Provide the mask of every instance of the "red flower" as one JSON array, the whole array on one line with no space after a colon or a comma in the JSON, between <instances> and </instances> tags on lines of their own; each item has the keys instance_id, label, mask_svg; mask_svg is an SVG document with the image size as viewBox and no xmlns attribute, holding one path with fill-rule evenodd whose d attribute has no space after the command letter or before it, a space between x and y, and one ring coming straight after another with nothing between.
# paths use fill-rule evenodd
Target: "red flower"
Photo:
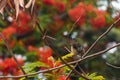
<instances>
[{"instance_id":1,"label":"red flower","mask_svg":"<svg viewBox=\"0 0 120 80\"><path fill-rule=\"evenodd\" d=\"M16 42L17 41L11 40L10 39L9 44L10 48L13 48L15 46Z\"/></svg>"},{"instance_id":2,"label":"red flower","mask_svg":"<svg viewBox=\"0 0 120 80\"><path fill-rule=\"evenodd\" d=\"M42 0L42 1L45 5L49 5L50 6L54 4L54 0Z\"/></svg>"},{"instance_id":3,"label":"red flower","mask_svg":"<svg viewBox=\"0 0 120 80\"><path fill-rule=\"evenodd\" d=\"M55 2L55 6L59 12L61 12L65 11L65 3L64 3L60 1L59 2Z\"/></svg>"},{"instance_id":4,"label":"red flower","mask_svg":"<svg viewBox=\"0 0 120 80\"><path fill-rule=\"evenodd\" d=\"M40 58L45 59L50 58L48 57L52 56L52 52L51 48L50 48L46 46L47 47L40 47L39 49L38 56L40 56Z\"/></svg>"},{"instance_id":5,"label":"red flower","mask_svg":"<svg viewBox=\"0 0 120 80\"><path fill-rule=\"evenodd\" d=\"M18 66L14 60L13 58L7 58L1 63L0 64L0 71L1 69L4 73L5 74L10 73L8 72L12 73L16 72L18 70ZM21 65L25 64L24 63L22 59L17 59L19 64Z\"/></svg>"},{"instance_id":6,"label":"red flower","mask_svg":"<svg viewBox=\"0 0 120 80\"><path fill-rule=\"evenodd\" d=\"M110 26L113 22L114 21L115 21L119 19L120 12L119 15L118 15L113 18L113 21L110 22L109 23ZM117 24L116 22L116 27L119 28L120 28L120 22L118 22Z\"/></svg>"},{"instance_id":7,"label":"red flower","mask_svg":"<svg viewBox=\"0 0 120 80\"><path fill-rule=\"evenodd\" d=\"M17 35L24 35L30 32L31 31L31 27L27 25L25 26L18 26L16 27Z\"/></svg>"},{"instance_id":8,"label":"red flower","mask_svg":"<svg viewBox=\"0 0 120 80\"><path fill-rule=\"evenodd\" d=\"M28 24L29 21L30 23L31 18L30 14L26 12L20 11L22 12L19 12L18 18L20 23L19 24L23 25L24 22L25 25Z\"/></svg>"},{"instance_id":9,"label":"red flower","mask_svg":"<svg viewBox=\"0 0 120 80\"><path fill-rule=\"evenodd\" d=\"M82 5L80 5L76 7L70 10L69 10L68 14L71 19L72 20L76 22L77 20L77 24L81 26L83 23L84 25L84 23L86 19L86 12L84 8L84 7L85 6L81 7Z\"/></svg>"},{"instance_id":10,"label":"red flower","mask_svg":"<svg viewBox=\"0 0 120 80\"><path fill-rule=\"evenodd\" d=\"M93 5L89 4L90 5L86 5L85 8L88 13L90 13L96 10L96 9Z\"/></svg>"},{"instance_id":11,"label":"red flower","mask_svg":"<svg viewBox=\"0 0 120 80\"><path fill-rule=\"evenodd\" d=\"M11 37L9 36L16 33L16 29L14 27L10 26L8 26L8 27L3 29L2 32L3 35L7 38Z\"/></svg>"},{"instance_id":12,"label":"red flower","mask_svg":"<svg viewBox=\"0 0 120 80\"><path fill-rule=\"evenodd\" d=\"M28 49L30 51L37 51L37 56L40 57L40 60L44 60L43 61L48 59L48 58L52 56L52 52L51 48L46 46L44 47L36 48L38 47L29 46Z\"/></svg>"},{"instance_id":13,"label":"red flower","mask_svg":"<svg viewBox=\"0 0 120 80\"><path fill-rule=\"evenodd\" d=\"M55 63L55 67L62 65L62 63L58 61L55 61L54 65Z\"/></svg>"},{"instance_id":14,"label":"red flower","mask_svg":"<svg viewBox=\"0 0 120 80\"><path fill-rule=\"evenodd\" d=\"M1 43L2 39L0 36L0 41Z\"/></svg>"},{"instance_id":15,"label":"red flower","mask_svg":"<svg viewBox=\"0 0 120 80\"><path fill-rule=\"evenodd\" d=\"M51 30L53 34L54 34L63 27L64 23L60 18L58 15L54 15L53 20L54 18L54 22L50 25L49 26L49 27ZM58 24L59 24L59 25L58 26Z\"/></svg>"},{"instance_id":16,"label":"red flower","mask_svg":"<svg viewBox=\"0 0 120 80\"><path fill-rule=\"evenodd\" d=\"M51 68L55 67L54 64L54 60L52 56L43 61L44 62L50 66Z\"/></svg>"},{"instance_id":17,"label":"red flower","mask_svg":"<svg viewBox=\"0 0 120 80\"><path fill-rule=\"evenodd\" d=\"M97 15L95 18L91 19L91 23L94 28L96 29L103 28L105 25L105 20L106 22L105 17L104 15Z\"/></svg>"},{"instance_id":18,"label":"red flower","mask_svg":"<svg viewBox=\"0 0 120 80\"><path fill-rule=\"evenodd\" d=\"M37 51L38 53L39 49L37 48L32 46L28 46L28 50L31 51Z\"/></svg>"},{"instance_id":19,"label":"red flower","mask_svg":"<svg viewBox=\"0 0 120 80\"><path fill-rule=\"evenodd\" d=\"M29 13L21 11L18 16L18 23L15 21L13 21L12 26L15 27L15 28L17 32L16 34L21 36L25 35L30 32L32 31L32 27L30 23L31 23L31 17Z\"/></svg>"},{"instance_id":20,"label":"red flower","mask_svg":"<svg viewBox=\"0 0 120 80\"><path fill-rule=\"evenodd\" d=\"M60 76L61 77L57 80L66 80L66 75L65 77L65 75L64 75ZM67 80L71 80L69 79L67 79Z\"/></svg>"}]
</instances>

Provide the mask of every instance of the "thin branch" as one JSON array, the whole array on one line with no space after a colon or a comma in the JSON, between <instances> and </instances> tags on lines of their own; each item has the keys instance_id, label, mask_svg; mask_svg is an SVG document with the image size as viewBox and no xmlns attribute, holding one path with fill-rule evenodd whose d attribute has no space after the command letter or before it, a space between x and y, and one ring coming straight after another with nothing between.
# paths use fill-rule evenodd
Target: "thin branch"
<instances>
[{"instance_id":1,"label":"thin branch","mask_svg":"<svg viewBox=\"0 0 120 80\"><path fill-rule=\"evenodd\" d=\"M51 42L47 42L50 44L48 44L50 48L51 46L51 50L52 48L53 50L56 54L57 57L60 58L61 61L67 66L74 72L82 77L87 80L91 80L90 79L80 73L75 69L72 67L66 62L65 62L59 54L57 50L55 48ZM50 40L45 39L48 41Z\"/></svg>"},{"instance_id":2,"label":"thin branch","mask_svg":"<svg viewBox=\"0 0 120 80\"><path fill-rule=\"evenodd\" d=\"M114 26L120 21L120 18L118 18L106 31L101 35L100 35L97 39L90 47L85 53L82 57L84 57L90 52L100 39L104 37L104 36L108 34L113 27Z\"/></svg>"},{"instance_id":3,"label":"thin branch","mask_svg":"<svg viewBox=\"0 0 120 80\"><path fill-rule=\"evenodd\" d=\"M119 43L115 45L114 46L101 51L87 56L82 59L87 59L93 57L95 57L101 55L110 50L114 48L115 47L120 46L120 43Z\"/></svg>"},{"instance_id":4,"label":"thin branch","mask_svg":"<svg viewBox=\"0 0 120 80\"><path fill-rule=\"evenodd\" d=\"M120 69L120 67L113 65L109 63L106 63L107 65L111 67L116 69Z\"/></svg>"},{"instance_id":5,"label":"thin branch","mask_svg":"<svg viewBox=\"0 0 120 80\"><path fill-rule=\"evenodd\" d=\"M79 16L77 20L76 20L72 26L72 27L69 32L69 35L75 27L75 26L77 23L81 18L81 16Z\"/></svg>"},{"instance_id":6,"label":"thin branch","mask_svg":"<svg viewBox=\"0 0 120 80\"><path fill-rule=\"evenodd\" d=\"M81 65L78 65L79 68L84 75L86 75L85 71L79 66Z\"/></svg>"},{"instance_id":7,"label":"thin branch","mask_svg":"<svg viewBox=\"0 0 120 80\"><path fill-rule=\"evenodd\" d=\"M65 46L64 48L69 52L71 52L70 49L69 49Z\"/></svg>"},{"instance_id":8,"label":"thin branch","mask_svg":"<svg viewBox=\"0 0 120 80\"><path fill-rule=\"evenodd\" d=\"M29 76L36 75L36 74L48 72L53 70L61 68L67 65L65 64L61 65L60 66L48 69L39 71L34 73L21 75L17 76L0 76L0 78L19 78ZM116 45L112 47L101 51L90 55L78 60L67 63L69 65L79 62L83 61L89 58L92 58L93 56L93 58L102 54L103 54L111 49L115 47L120 46L120 43L116 44ZM9 52L10 51L10 54L11 52L11 48L10 50L9 49L9 47L7 43L8 48ZM120 19L120 17L119 19L118 22ZM117 21L116 22L117 24ZM1 35L1 34L0 33L0 35ZM3 37L4 37L4 36L3 35ZM6 40L5 39L5 41L6 41ZM12 52L12 54L13 54L13 53ZM16 58L15 57L15 59L16 59Z\"/></svg>"},{"instance_id":9,"label":"thin branch","mask_svg":"<svg viewBox=\"0 0 120 80\"><path fill-rule=\"evenodd\" d=\"M67 80L68 80L73 71L72 69L68 74L66 78L64 79ZM74 67L75 68L78 64L77 62Z\"/></svg>"},{"instance_id":10,"label":"thin branch","mask_svg":"<svg viewBox=\"0 0 120 80\"><path fill-rule=\"evenodd\" d=\"M42 70L39 71L34 73L21 75L17 76L0 76L0 80L2 78L19 78L27 76L31 76L41 73L49 72L50 71L58 69L66 66L66 64L64 64L53 68ZM70 65L73 64L80 62L93 57L93 58L103 54L111 49L116 47L119 46L120 46L120 43L116 44L116 45L112 47L101 51L90 55L78 60L67 63L68 64Z\"/></svg>"},{"instance_id":11,"label":"thin branch","mask_svg":"<svg viewBox=\"0 0 120 80\"><path fill-rule=\"evenodd\" d=\"M11 54L13 58L20 69L23 73L25 75L26 75L25 71L23 69L19 63L14 55L14 54L9 46L9 44L7 40L6 40L4 36L0 31L0 35L5 44L6 48L7 46L8 51L10 54L10 56ZM28 78L29 77L25 76L26 77L27 80Z\"/></svg>"},{"instance_id":12,"label":"thin branch","mask_svg":"<svg viewBox=\"0 0 120 80\"><path fill-rule=\"evenodd\" d=\"M53 45L53 43L49 40L50 39L46 37L46 33L45 36L44 33L41 28L41 27L37 21L37 23L38 27L42 35L42 37L44 37L43 40L47 46L48 45L52 50L53 48L53 51L57 54L55 54L59 59L60 57L60 59L65 65L66 63L66 67L67 66L77 74L84 78L84 79L89 80L90 80L90 79L80 73L75 69L73 68L68 64L67 63L67 62L63 60L61 56Z\"/></svg>"}]
</instances>

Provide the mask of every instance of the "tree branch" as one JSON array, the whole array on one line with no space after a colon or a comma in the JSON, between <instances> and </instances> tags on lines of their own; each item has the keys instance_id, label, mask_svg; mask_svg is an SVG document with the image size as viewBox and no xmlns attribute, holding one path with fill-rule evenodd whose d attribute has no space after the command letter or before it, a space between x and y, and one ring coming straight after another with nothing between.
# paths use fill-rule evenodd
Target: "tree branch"
<instances>
[{"instance_id":1,"label":"tree branch","mask_svg":"<svg viewBox=\"0 0 120 80\"><path fill-rule=\"evenodd\" d=\"M82 57L84 57L90 52L100 39L104 37L104 36L108 34L113 27L114 26L120 21L120 18L118 18L106 31L101 35L100 35L97 39L90 47L85 53Z\"/></svg>"},{"instance_id":2,"label":"tree branch","mask_svg":"<svg viewBox=\"0 0 120 80\"><path fill-rule=\"evenodd\" d=\"M68 74L66 78L64 79L67 80L68 80L73 71L72 69ZM75 68L78 64L77 62L74 67Z\"/></svg>"},{"instance_id":3,"label":"tree branch","mask_svg":"<svg viewBox=\"0 0 120 80\"><path fill-rule=\"evenodd\" d=\"M41 73L49 72L50 71L58 69L63 67L67 65L65 64L61 65L60 66L48 69L42 70L39 71L34 73L21 75L17 76L0 76L0 80L2 78L19 78L27 76L31 76ZM116 47L119 46L120 46L120 43L119 43L114 46L109 48L96 53L90 55L78 60L67 63L68 64L70 65L73 64L80 62L93 57L93 58L103 54L111 49Z\"/></svg>"},{"instance_id":4,"label":"tree branch","mask_svg":"<svg viewBox=\"0 0 120 80\"><path fill-rule=\"evenodd\" d=\"M106 49L93 54L87 56L82 59L87 59L93 57L95 57L101 55L115 47L120 46L120 43L117 44L112 47Z\"/></svg>"},{"instance_id":5,"label":"tree branch","mask_svg":"<svg viewBox=\"0 0 120 80\"><path fill-rule=\"evenodd\" d=\"M49 39L49 38L46 37L46 33L44 36L44 33L42 30L40 25L39 24L38 22L37 24L39 29L42 35L42 37L44 37L43 40L47 46L48 45L52 50L53 48L53 52L54 51L56 56L57 56L58 59L59 57L61 61L65 64L67 65L65 66L67 66L77 74L84 78L84 79L89 80L90 80L90 79L80 73L75 69L73 68L68 64L66 63L68 62L65 62L59 54L57 50L55 48L52 43Z\"/></svg>"},{"instance_id":6,"label":"tree branch","mask_svg":"<svg viewBox=\"0 0 120 80\"><path fill-rule=\"evenodd\" d=\"M116 69L120 69L120 67L113 65L109 63L106 63L107 65L111 67Z\"/></svg>"},{"instance_id":7,"label":"tree branch","mask_svg":"<svg viewBox=\"0 0 120 80\"><path fill-rule=\"evenodd\" d=\"M13 58L20 69L23 73L25 75L26 73L25 72L19 63L14 55L14 54L9 46L9 44L7 40L6 40L4 36L0 31L0 35L5 44L6 48L7 46L8 51L10 54L10 56L11 54ZM29 77L25 76L26 78L27 80L28 78Z\"/></svg>"}]
</instances>

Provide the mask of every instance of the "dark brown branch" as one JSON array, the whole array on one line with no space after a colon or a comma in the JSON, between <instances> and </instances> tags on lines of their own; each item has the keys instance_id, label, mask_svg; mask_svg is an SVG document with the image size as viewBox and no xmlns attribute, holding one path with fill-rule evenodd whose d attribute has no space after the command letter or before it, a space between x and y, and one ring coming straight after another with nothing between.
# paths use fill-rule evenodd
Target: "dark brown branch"
<instances>
[{"instance_id":1,"label":"dark brown branch","mask_svg":"<svg viewBox=\"0 0 120 80\"><path fill-rule=\"evenodd\" d=\"M109 33L112 28L120 21L120 18L118 18L106 31L101 35L100 35L97 39L90 47L85 53L82 57L85 57L93 48L101 38L102 38Z\"/></svg>"},{"instance_id":2,"label":"dark brown branch","mask_svg":"<svg viewBox=\"0 0 120 80\"><path fill-rule=\"evenodd\" d=\"M11 54L9 55L13 55L12 56L19 68L23 73L25 75L26 75L25 71L23 69L19 63L14 55L14 54L9 46L9 44L7 40L5 38L1 32L0 31L0 35L5 44L6 48L7 46L8 52ZM26 77L27 80L28 78L29 77L25 76Z\"/></svg>"}]
</instances>

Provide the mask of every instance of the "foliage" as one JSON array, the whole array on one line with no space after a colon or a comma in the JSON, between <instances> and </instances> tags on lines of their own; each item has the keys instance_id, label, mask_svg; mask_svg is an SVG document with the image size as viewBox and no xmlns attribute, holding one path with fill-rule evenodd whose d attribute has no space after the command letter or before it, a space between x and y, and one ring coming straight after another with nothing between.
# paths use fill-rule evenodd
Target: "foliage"
<instances>
[{"instance_id":1,"label":"foliage","mask_svg":"<svg viewBox=\"0 0 120 80\"><path fill-rule=\"evenodd\" d=\"M23 66L23 70L24 69L26 73L31 73L31 70L33 73L33 70L37 69L35 68L44 67L49 67L49 66L42 62L36 62L28 64L27 64Z\"/></svg>"},{"instance_id":2,"label":"foliage","mask_svg":"<svg viewBox=\"0 0 120 80\"><path fill-rule=\"evenodd\" d=\"M106 80L102 77L104 76L97 76L97 74L95 73L91 73L93 74L87 74L88 77L92 80ZM83 78L79 78L79 80L86 80Z\"/></svg>"},{"instance_id":3,"label":"foliage","mask_svg":"<svg viewBox=\"0 0 120 80\"><path fill-rule=\"evenodd\" d=\"M120 40L119 36L120 32L120 24L119 22L114 25L113 21L114 22L119 19L119 15L113 16L118 12L113 9L115 8L111 8L111 2L113 1L105 0L108 5L106 7L106 11L99 8L104 5L99 4L101 0L69 0L25 0L2 0L0 3L0 12L5 20L0 19L0 31L7 41L10 48L13 52L18 62L22 67L26 74L36 73L38 71L43 71L48 70L46 72L29 76L29 80L66 80L67 76L69 80L86 80L82 77L90 78L92 80L102 80L114 78L119 79L119 71L113 70L104 63L105 61L120 67L119 60L120 53L119 55L120 48L115 48L111 53L111 50L107 52L103 55L91 60L87 60L82 62L76 63L78 65L72 64L68 66L62 67L60 66L66 65L66 63L71 63L73 61L80 60L84 59L84 54L97 38L112 24L114 28L101 40L99 41L89 53L90 55L94 53L113 46L119 42ZM1 76L8 76L9 74L15 76L24 75L21 69L18 68L18 66L14 60L12 55L9 54L9 50L6 47L4 39L0 35L0 70ZM21 80L26 80L26 77L17 78ZM79 76L74 70L79 71L77 72L83 75ZM112 74L109 78L109 70ZM69 66L74 69L72 70ZM65 64L62 60L66 62ZM88 74L83 74L86 72ZM104 75L104 77L102 76L100 75ZM70 48L73 47L73 49ZM78 46L73 46L76 45ZM7 79L2 79L5 80Z\"/></svg>"}]
</instances>

